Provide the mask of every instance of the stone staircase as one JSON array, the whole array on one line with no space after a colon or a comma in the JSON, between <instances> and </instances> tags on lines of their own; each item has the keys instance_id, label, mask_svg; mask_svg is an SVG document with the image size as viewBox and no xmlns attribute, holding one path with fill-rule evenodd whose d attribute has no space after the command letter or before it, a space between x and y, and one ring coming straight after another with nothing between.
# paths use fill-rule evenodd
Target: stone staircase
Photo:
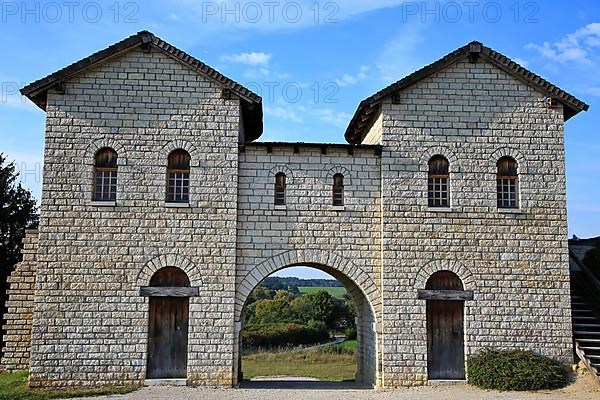
<instances>
[{"instance_id":1,"label":"stone staircase","mask_svg":"<svg viewBox=\"0 0 600 400\"><path fill-rule=\"evenodd\" d=\"M575 255L571 252L571 297L574 349L577 356L586 366L591 373L600 384L600 282L583 263L579 261Z\"/></svg>"},{"instance_id":2,"label":"stone staircase","mask_svg":"<svg viewBox=\"0 0 600 400\"><path fill-rule=\"evenodd\" d=\"M578 290L572 290L571 302L572 308L573 335L575 346L575 351L577 355L586 365L591 372L600 382L600 319L594 313L591 307L588 305L583 296L577 294Z\"/></svg>"}]
</instances>

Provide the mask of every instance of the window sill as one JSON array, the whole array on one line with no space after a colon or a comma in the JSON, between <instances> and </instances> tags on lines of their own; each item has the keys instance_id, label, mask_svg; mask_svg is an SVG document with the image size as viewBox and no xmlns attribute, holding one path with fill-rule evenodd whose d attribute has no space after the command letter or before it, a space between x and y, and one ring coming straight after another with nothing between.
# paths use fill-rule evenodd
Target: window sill
<instances>
[{"instance_id":1,"label":"window sill","mask_svg":"<svg viewBox=\"0 0 600 400\"><path fill-rule=\"evenodd\" d=\"M525 214L525 211L519 208L498 208L497 211L501 214Z\"/></svg>"},{"instance_id":2,"label":"window sill","mask_svg":"<svg viewBox=\"0 0 600 400\"><path fill-rule=\"evenodd\" d=\"M190 204L188 203L174 203L166 202L165 205L166 208L190 208Z\"/></svg>"},{"instance_id":3,"label":"window sill","mask_svg":"<svg viewBox=\"0 0 600 400\"><path fill-rule=\"evenodd\" d=\"M274 206L273 210L278 211L287 211L287 206L285 205L274 205Z\"/></svg>"},{"instance_id":4,"label":"window sill","mask_svg":"<svg viewBox=\"0 0 600 400\"><path fill-rule=\"evenodd\" d=\"M90 203L91 206L102 207L115 207L116 205L116 201L100 201L92 200Z\"/></svg>"},{"instance_id":5,"label":"window sill","mask_svg":"<svg viewBox=\"0 0 600 400\"><path fill-rule=\"evenodd\" d=\"M345 211L345 206L332 206L332 210L335 211Z\"/></svg>"},{"instance_id":6,"label":"window sill","mask_svg":"<svg viewBox=\"0 0 600 400\"><path fill-rule=\"evenodd\" d=\"M446 213L455 211L452 209L454 208L449 207L427 207L427 211L432 212L439 212Z\"/></svg>"}]
</instances>

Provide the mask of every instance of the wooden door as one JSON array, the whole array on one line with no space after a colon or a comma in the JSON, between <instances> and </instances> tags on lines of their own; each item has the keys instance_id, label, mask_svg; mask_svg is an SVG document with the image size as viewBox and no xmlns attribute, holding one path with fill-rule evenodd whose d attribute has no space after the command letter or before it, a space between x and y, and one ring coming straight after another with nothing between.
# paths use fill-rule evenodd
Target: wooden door
<instances>
[{"instance_id":1,"label":"wooden door","mask_svg":"<svg viewBox=\"0 0 600 400\"><path fill-rule=\"evenodd\" d=\"M188 320L189 298L159 297L150 297L150 303L148 353L147 362L147 378L154 379L177 378L186 378L187 374Z\"/></svg>"},{"instance_id":2,"label":"wooden door","mask_svg":"<svg viewBox=\"0 0 600 400\"><path fill-rule=\"evenodd\" d=\"M460 380L465 379L464 355L463 310L463 301L449 301L427 300L427 329L428 351L428 375L429 379L437 379Z\"/></svg>"}]
</instances>

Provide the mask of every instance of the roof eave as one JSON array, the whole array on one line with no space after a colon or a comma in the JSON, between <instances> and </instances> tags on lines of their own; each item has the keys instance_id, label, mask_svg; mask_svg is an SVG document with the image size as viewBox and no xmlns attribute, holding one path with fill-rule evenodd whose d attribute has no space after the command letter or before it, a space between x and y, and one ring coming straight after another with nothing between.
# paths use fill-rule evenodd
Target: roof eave
<instances>
[{"instance_id":1,"label":"roof eave","mask_svg":"<svg viewBox=\"0 0 600 400\"><path fill-rule=\"evenodd\" d=\"M350 143L361 143L368 132L368 127L372 126L374 114L367 118L369 113L372 109L394 94L411 86L445 68L467 57L475 56L475 59L482 55L488 61L525 84L549 96L554 97L564 106L564 122L582 111L587 111L590 106L518 64L507 57L478 42L471 42L436 61L420 69L387 87L361 102L354 115L345 133L345 139Z\"/></svg>"},{"instance_id":2,"label":"roof eave","mask_svg":"<svg viewBox=\"0 0 600 400\"><path fill-rule=\"evenodd\" d=\"M107 62L135 48L140 47L147 49L156 49L171 58L183 64L232 92L241 102L242 107L241 111L246 129L246 135L248 139L254 140L261 136L263 128L262 98L248 89L205 64L201 61L171 45L148 31L142 31L95 53L49 75L31 83L22 88L20 92L45 111L47 103L47 93L54 88L59 88L65 82L84 72Z\"/></svg>"}]
</instances>

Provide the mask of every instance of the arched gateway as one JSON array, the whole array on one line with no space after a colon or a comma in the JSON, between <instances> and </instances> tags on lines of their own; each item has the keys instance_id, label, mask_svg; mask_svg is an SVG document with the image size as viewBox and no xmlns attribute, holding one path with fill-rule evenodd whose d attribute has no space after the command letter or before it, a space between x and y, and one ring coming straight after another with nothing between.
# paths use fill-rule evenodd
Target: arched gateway
<instances>
[{"instance_id":1,"label":"arched gateway","mask_svg":"<svg viewBox=\"0 0 600 400\"><path fill-rule=\"evenodd\" d=\"M149 339L154 340L151 321L163 301L182 317L189 302L187 359L170 372L186 376L189 385L231 386L238 383L242 307L253 288L269 274L289 266L306 265L322 269L340 280L351 293L359 315L358 379L383 388L424 384L430 379L464 377L463 359L487 347L528 349L568 364L573 361L565 199L564 122L589 106L485 45L473 41L361 102L345 133L347 143L257 142L263 131L262 98L150 32L142 31L23 88L21 92L48 113L39 235L26 238L24 259L11 274L2 367L10 370L28 368L31 387L59 387L143 384L147 376L170 376L147 362ZM518 165L517 202L498 204L498 160L503 156L514 158ZM94 178L94 154L104 146L117 152L117 164L108 165L108 196L96 196L103 183ZM163 267L177 267L187 275L189 285L152 286L151 277ZM438 154L449 162L444 189L430 185L428 160ZM181 148L188 154L180 168L169 169L176 179L166 185L168 154ZM461 279L463 289L451 281L426 283L437 271L449 271ZM445 328L450 345L428 340L427 329ZM440 344L454 365L435 358ZM275 175L286 175L276 195ZM429 191L446 201L429 203ZM111 112L88 112L109 107Z\"/></svg>"},{"instance_id":2,"label":"arched gateway","mask_svg":"<svg viewBox=\"0 0 600 400\"><path fill-rule=\"evenodd\" d=\"M375 385L380 374L380 354L378 341L379 329L377 314L381 301L378 288L369 276L347 259L333 253L318 250L302 251L293 250L284 252L265 260L252 270L242 277L237 286L235 308L237 341L235 347L235 358L234 367L238 368L234 375L239 382L242 376L241 371L241 333L244 323L242 311L248 297L254 288L268 276L282 269L297 266L306 266L318 269L329 274L341 282L351 296L356 312L357 338L357 364L356 381L364 384Z\"/></svg>"}]
</instances>

